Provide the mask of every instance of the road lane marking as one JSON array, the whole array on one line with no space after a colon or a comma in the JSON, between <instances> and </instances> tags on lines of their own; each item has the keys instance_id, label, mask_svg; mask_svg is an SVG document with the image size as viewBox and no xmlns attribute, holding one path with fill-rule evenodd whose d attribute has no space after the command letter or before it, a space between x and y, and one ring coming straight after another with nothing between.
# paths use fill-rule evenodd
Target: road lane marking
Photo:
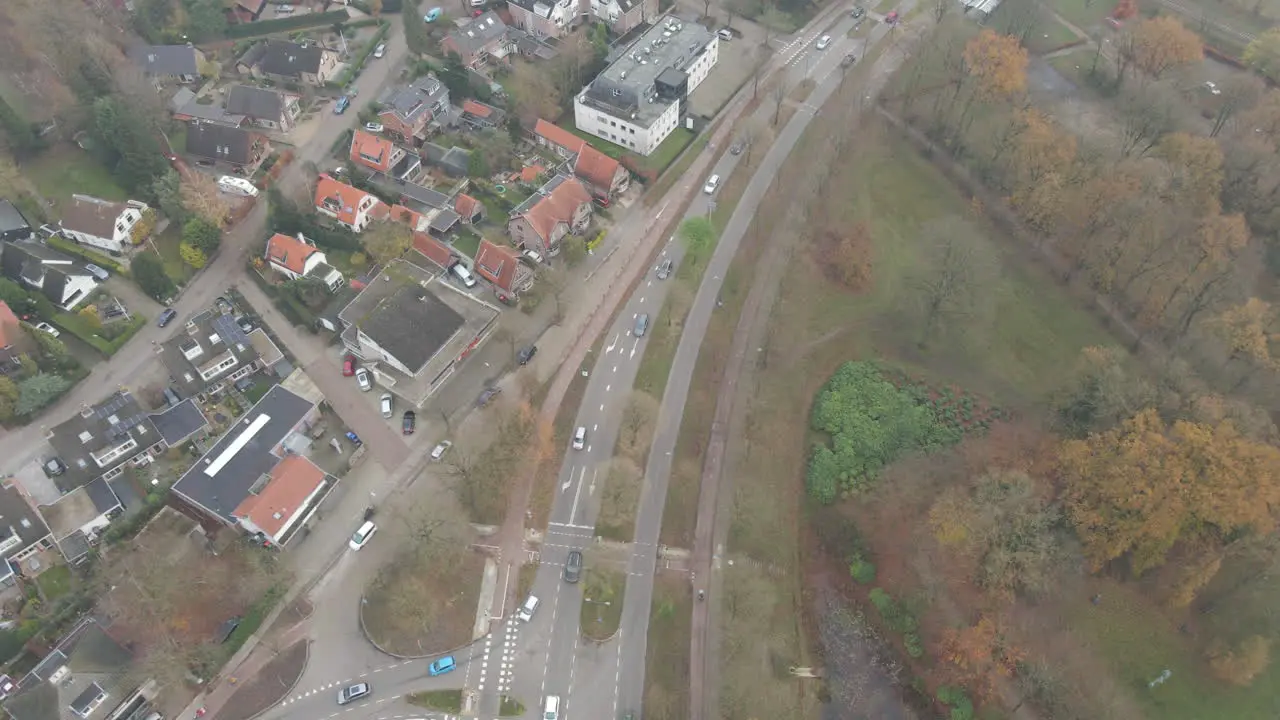
<instances>
[{"instance_id":1,"label":"road lane marking","mask_svg":"<svg viewBox=\"0 0 1280 720\"><path fill-rule=\"evenodd\" d=\"M602 404L600 406L600 411L603 412L605 408L605 406L606 405Z\"/></svg>"},{"instance_id":2,"label":"road lane marking","mask_svg":"<svg viewBox=\"0 0 1280 720\"><path fill-rule=\"evenodd\" d=\"M612 372L616 373L618 369L618 365L614 365L612 371Z\"/></svg>"},{"instance_id":3,"label":"road lane marking","mask_svg":"<svg viewBox=\"0 0 1280 720\"><path fill-rule=\"evenodd\" d=\"M606 388L606 393L611 391L611 385L607 385Z\"/></svg>"},{"instance_id":4,"label":"road lane marking","mask_svg":"<svg viewBox=\"0 0 1280 720\"><path fill-rule=\"evenodd\" d=\"M548 525L552 525L562 527L566 527L586 529L593 529L593 526L573 524L569 523L549 522Z\"/></svg>"}]
</instances>

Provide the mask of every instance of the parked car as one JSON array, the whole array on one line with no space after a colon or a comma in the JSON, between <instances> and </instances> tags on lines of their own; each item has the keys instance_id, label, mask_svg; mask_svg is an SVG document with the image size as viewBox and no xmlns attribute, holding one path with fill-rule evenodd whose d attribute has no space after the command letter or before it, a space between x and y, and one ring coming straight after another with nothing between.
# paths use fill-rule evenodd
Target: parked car
<instances>
[{"instance_id":1,"label":"parked car","mask_svg":"<svg viewBox=\"0 0 1280 720\"><path fill-rule=\"evenodd\" d=\"M384 418L389 418L393 417L393 396L389 393L383 393L380 399L380 407L381 413Z\"/></svg>"},{"instance_id":2,"label":"parked car","mask_svg":"<svg viewBox=\"0 0 1280 720\"><path fill-rule=\"evenodd\" d=\"M897 11L892 11L885 15L884 22L891 26L896 25L899 19L899 15Z\"/></svg>"},{"instance_id":3,"label":"parked car","mask_svg":"<svg viewBox=\"0 0 1280 720\"><path fill-rule=\"evenodd\" d=\"M342 374L346 377L352 377L355 373L356 369L354 356L350 354L346 354L343 359Z\"/></svg>"},{"instance_id":4,"label":"parked car","mask_svg":"<svg viewBox=\"0 0 1280 720\"><path fill-rule=\"evenodd\" d=\"M424 15L424 23L432 23L440 17L443 11L439 6L431 9Z\"/></svg>"},{"instance_id":5,"label":"parked car","mask_svg":"<svg viewBox=\"0 0 1280 720\"><path fill-rule=\"evenodd\" d=\"M382 133L385 127L380 123L370 122L364 125L365 130L372 133Z\"/></svg>"},{"instance_id":6,"label":"parked car","mask_svg":"<svg viewBox=\"0 0 1280 720\"><path fill-rule=\"evenodd\" d=\"M439 443L431 452L431 459L438 462L452 446L452 442L447 440L446 440Z\"/></svg>"},{"instance_id":7,"label":"parked car","mask_svg":"<svg viewBox=\"0 0 1280 720\"><path fill-rule=\"evenodd\" d=\"M365 521L353 535L349 542L349 548L354 551L358 551L366 545L371 537L377 532L377 526L371 521Z\"/></svg>"},{"instance_id":8,"label":"parked car","mask_svg":"<svg viewBox=\"0 0 1280 720\"><path fill-rule=\"evenodd\" d=\"M824 50L830 45L831 41L831 35L822 35L818 40L814 47L818 50Z\"/></svg>"},{"instance_id":9,"label":"parked car","mask_svg":"<svg viewBox=\"0 0 1280 720\"><path fill-rule=\"evenodd\" d=\"M277 6L276 11L278 15L291 14L295 11L295 7L290 4L282 4Z\"/></svg>"},{"instance_id":10,"label":"parked car","mask_svg":"<svg viewBox=\"0 0 1280 720\"><path fill-rule=\"evenodd\" d=\"M48 477L55 477L66 473L67 467L61 459L56 457L49 457L43 464L43 470Z\"/></svg>"},{"instance_id":11,"label":"parked car","mask_svg":"<svg viewBox=\"0 0 1280 720\"><path fill-rule=\"evenodd\" d=\"M704 187L704 194L713 194L717 189L720 179L718 175L712 175L707 181Z\"/></svg>"},{"instance_id":12,"label":"parked car","mask_svg":"<svg viewBox=\"0 0 1280 720\"><path fill-rule=\"evenodd\" d=\"M517 301L515 297L495 285L494 290L494 295L498 301L507 306L511 306L513 307L517 305Z\"/></svg>"},{"instance_id":13,"label":"parked car","mask_svg":"<svg viewBox=\"0 0 1280 720\"><path fill-rule=\"evenodd\" d=\"M350 96L344 95L339 97L334 107L334 114L340 115L344 113L350 105Z\"/></svg>"},{"instance_id":14,"label":"parked car","mask_svg":"<svg viewBox=\"0 0 1280 720\"><path fill-rule=\"evenodd\" d=\"M856 63L857 58L854 54L850 53L845 56L841 61L841 67L846 68L851 66Z\"/></svg>"},{"instance_id":15,"label":"parked car","mask_svg":"<svg viewBox=\"0 0 1280 720\"><path fill-rule=\"evenodd\" d=\"M733 36L732 31L727 28L723 28L717 31L717 35L721 41L728 41L732 40Z\"/></svg>"},{"instance_id":16,"label":"parked car","mask_svg":"<svg viewBox=\"0 0 1280 720\"><path fill-rule=\"evenodd\" d=\"M407 410L403 412L402 421L402 435L413 435L416 429L416 413L412 410Z\"/></svg>"},{"instance_id":17,"label":"parked car","mask_svg":"<svg viewBox=\"0 0 1280 720\"><path fill-rule=\"evenodd\" d=\"M358 448L362 445L362 441L357 434L351 431L346 431L345 436L354 446Z\"/></svg>"},{"instance_id":18,"label":"parked car","mask_svg":"<svg viewBox=\"0 0 1280 720\"><path fill-rule=\"evenodd\" d=\"M456 669L456 665L455 658L450 655L436 660L429 665L429 675L433 677L442 675L450 672Z\"/></svg>"},{"instance_id":19,"label":"parked car","mask_svg":"<svg viewBox=\"0 0 1280 720\"><path fill-rule=\"evenodd\" d=\"M866 13L866 9L860 6L855 6L850 14L852 18L856 19L860 19L864 17Z\"/></svg>"},{"instance_id":20,"label":"parked car","mask_svg":"<svg viewBox=\"0 0 1280 720\"><path fill-rule=\"evenodd\" d=\"M355 376L361 391L367 392L372 390L373 384L370 374L367 369L362 367L356 370Z\"/></svg>"},{"instance_id":21,"label":"parked car","mask_svg":"<svg viewBox=\"0 0 1280 720\"><path fill-rule=\"evenodd\" d=\"M530 595L526 600L517 613L517 618L523 622L529 622L535 614L540 602L536 596Z\"/></svg>"},{"instance_id":22,"label":"parked car","mask_svg":"<svg viewBox=\"0 0 1280 720\"><path fill-rule=\"evenodd\" d=\"M380 59L385 56L386 47L385 43L380 43L375 49L373 55L375 58Z\"/></svg>"},{"instance_id":23,"label":"parked car","mask_svg":"<svg viewBox=\"0 0 1280 720\"><path fill-rule=\"evenodd\" d=\"M165 308L159 315L157 325L161 328L165 328L176 316L176 311L171 308Z\"/></svg>"},{"instance_id":24,"label":"parked car","mask_svg":"<svg viewBox=\"0 0 1280 720\"><path fill-rule=\"evenodd\" d=\"M537 354L537 345L530 345L520 349L517 355L517 359L520 366L527 365L530 360Z\"/></svg>"},{"instance_id":25,"label":"parked car","mask_svg":"<svg viewBox=\"0 0 1280 720\"><path fill-rule=\"evenodd\" d=\"M60 336L60 331L47 322L39 322L34 326L38 329L56 338Z\"/></svg>"},{"instance_id":26,"label":"parked car","mask_svg":"<svg viewBox=\"0 0 1280 720\"><path fill-rule=\"evenodd\" d=\"M603 196L593 195L593 202L599 207L603 209L607 209L611 205L611 201L609 197Z\"/></svg>"},{"instance_id":27,"label":"parked car","mask_svg":"<svg viewBox=\"0 0 1280 720\"><path fill-rule=\"evenodd\" d=\"M86 264L85 268L89 272L97 279L101 281L106 281L109 277L109 273L104 269L94 264Z\"/></svg>"},{"instance_id":28,"label":"parked car","mask_svg":"<svg viewBox=\"0 0 1280 720\"><path fill-rule=\"evenodd\" d=\"M358 683L340 690L338 697L338 705L345 705L356 700L366 697L371 694L371 686L367 683Z\"/></svg>"},{"instance_id":29,"label":"parked car","mask_svg":"<svg viewBox=\"0 0 1280 720\"><path fill-rule=\"evenodd\" d=\"M744 141L740 140L730 145L730 151L732 155L740 155L744 150L746 145Z\"/></svg>"},{"instance_id":30,"label":"parked car","mask_svg":"<svg viewBox=\"0 0 1280 720\"><path fill-rule=\"evenodd\" d=\"M501 393L501 387L494 387L485 388L477 399L476 406L479 407L483 407L489 403L492 399L492 398Z\"/></svg>"},{"instance_id":31,"label":"parked car","mask_svg":"<svg viewBox=\"0 0 1280 720\"><path fill-rule=\"evenodd\" d=\"M567 582L572 583L576 583L580 580L583 567L583 556L581 552L577 550L573 550L569 552L566 564L563 571L563 579Z\"/></svg>"},{"instance_id":32,"label":"parked car","mask_svg":"<svg viewBox=\"0 0 1280 720\"><path fill-rule=\"evenodd\" d=\"M673 261L670 257L661 262L657 269L656 275L658 280L666 280L670 275L673 268Z\"/></svg>"}]
</instances>

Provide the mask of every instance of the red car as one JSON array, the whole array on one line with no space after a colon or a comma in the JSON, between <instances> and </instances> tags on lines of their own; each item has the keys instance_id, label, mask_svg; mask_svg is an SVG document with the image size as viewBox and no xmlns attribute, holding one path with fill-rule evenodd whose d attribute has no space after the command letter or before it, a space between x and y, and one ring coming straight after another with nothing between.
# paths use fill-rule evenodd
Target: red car
<instances>
[{"instance_id":1,"label":"red car","mask_svg":"<svg viewBox=\"0 0 1280 720\"><path fill-rule=\"evenodd\" d=\"M899 17L898 11L890 11L885 17L885 23L892 26L897 24Z\"/></svg>"},{"instance_id":2,"label":"red car","mask_svg":"<svg viewBox=\"0 0 1280 720\"><path fill-rule=\"evenodd\" d=\"M355 373L355 359L350 353L344 356L343 361L342 374L346 377L352 377Z\"/></svg>"}]
</instances>

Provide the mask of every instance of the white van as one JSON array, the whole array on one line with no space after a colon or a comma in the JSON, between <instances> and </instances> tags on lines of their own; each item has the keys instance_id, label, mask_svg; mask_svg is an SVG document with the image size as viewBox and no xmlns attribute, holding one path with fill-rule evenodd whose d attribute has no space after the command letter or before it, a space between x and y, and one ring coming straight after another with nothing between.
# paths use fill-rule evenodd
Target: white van
<instances>
[{"instance_id":1,"label":"white van","mask_svg":"<svg viewBox=\"0 0 1280 720\"><path fill-rule=\"evenodd\" d=\"M221 176L218 181L218 187L220 191L230 194L246 197L256 197L259 193L259 189L246 179L232 176Z\"/></svg>"},{"instance_id":2,"label":"white van","mask_svg":"<svg viewBox=\"0 0 1280 720\"><path fill-rule=\"evenodd\" d=\"M466 266L460 262L452 265L451 272L468 288L474 287L477 283L475 278Z\"/></svg>"},{"instance_id":3,"label":"white van","mask_svg":"<svg viewBox=\"0 0 1280 720\"><path fill-rule=\"evenodd\" d=\"M560 700L559 696L550 695L546 697L544 715L544 720L558 720L559 716Z\"/></svg>"}]
</instances>

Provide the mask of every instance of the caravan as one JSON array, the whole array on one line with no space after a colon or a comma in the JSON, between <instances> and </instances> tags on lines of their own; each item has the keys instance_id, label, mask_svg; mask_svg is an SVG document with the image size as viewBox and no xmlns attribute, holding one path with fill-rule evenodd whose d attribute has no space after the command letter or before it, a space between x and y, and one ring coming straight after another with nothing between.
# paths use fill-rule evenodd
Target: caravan
<instances>
[{"instance_id":1,"label":"caravan","mask_svg":"<svg viewBox=\"0 0 1280 720\"><path fill-rule=\"evenodd\" d=\"M256 197L259 193L259 189L246 179L232 176L221 176L218 181L218 186L219 190L225 193L247 197Z\"/></svg>"}]
</instances>

